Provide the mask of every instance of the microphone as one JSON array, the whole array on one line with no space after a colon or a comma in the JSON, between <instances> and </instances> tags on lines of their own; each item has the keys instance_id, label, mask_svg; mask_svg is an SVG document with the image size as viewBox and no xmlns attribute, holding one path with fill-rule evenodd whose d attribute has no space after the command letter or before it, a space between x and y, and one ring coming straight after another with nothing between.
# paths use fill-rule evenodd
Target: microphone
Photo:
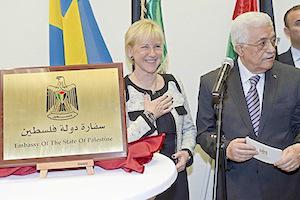
<instances>
[{"instance_id":1,"label":"microphone","mask_svg":"<svg viewBox=\"0 0 300 200\"><path fill-rule=\"evenodd\" d=\"M228 76L230 72L233 67L234 62L233 61L231 58L227 57L228 58L225 58L219 71L217 78L215 82L211 93L213 96L214 97L220 97L226 81Z\"/></svg>"}]
</instances>

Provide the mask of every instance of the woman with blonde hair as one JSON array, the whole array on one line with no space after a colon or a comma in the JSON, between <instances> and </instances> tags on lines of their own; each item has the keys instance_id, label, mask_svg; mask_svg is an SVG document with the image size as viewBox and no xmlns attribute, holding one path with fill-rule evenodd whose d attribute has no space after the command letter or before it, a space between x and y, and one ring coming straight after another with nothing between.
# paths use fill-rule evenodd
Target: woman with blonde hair
<instances>
[{"instance_id":1,"label":"woman with blonde hair","mask_svg":"<svg viewBox=\"0 0 300 200\"><path fill-rule=\"evenodd\" d=\"M178 176L174 184L167 190L155 198L157 199L177 199L184 200L189 199L189 194L186 167L192 164L192 159L195 143L196 133L196 129L191 117L189 108L182 84L172 74L166 74L161 65L162 59L162 49L164 42L164 35L160 27L154 22L148 19L144 19L136 22L130 26L125 36L125 48L127 61L132 68L132 73L125 77L127 133L129 142L135 141L141 138L162 133L166 134L164 143L160 152L173 160L176 165Z\"/></svg>"}]
</instances>

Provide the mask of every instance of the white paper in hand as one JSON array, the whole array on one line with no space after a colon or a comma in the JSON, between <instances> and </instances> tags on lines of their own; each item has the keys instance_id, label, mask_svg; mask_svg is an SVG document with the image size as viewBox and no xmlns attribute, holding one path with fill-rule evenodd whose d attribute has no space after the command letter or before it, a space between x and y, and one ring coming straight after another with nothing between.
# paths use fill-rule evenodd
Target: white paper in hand
<instances>
[{"instance_id":1,"label":"white paper in hand","mask_svg":"<svg viewBox=\"0 0 300 200\"><path fill-rule=\"evenodd\" d=\"M277 148L272 147L259 142L248 137L246 137L246 143L251 145L255 147L258 152L258 155L255 155L254 158L261 161L269 164L273 164L279 160L280 160L282 154L282 150Z\"/></svg>"}]
</instances>

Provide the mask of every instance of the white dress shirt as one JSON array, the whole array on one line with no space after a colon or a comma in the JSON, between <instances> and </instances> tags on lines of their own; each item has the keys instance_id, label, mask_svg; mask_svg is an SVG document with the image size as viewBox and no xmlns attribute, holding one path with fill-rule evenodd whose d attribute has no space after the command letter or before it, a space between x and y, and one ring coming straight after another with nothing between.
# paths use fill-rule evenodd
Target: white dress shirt
<instances>
[{"instance_id":1,"label":"white dress shirt","mask_svg":"<svg viewBox=\"0 0 300 200\"><path fill-rule=\"evenodd\" d=\"M260 105L260 114L262 110L263 92L264 92L265 74L265 73L258 74L254 74L247 69L243 64L240 59L239 57L238 59L238 64L241 80L244 93L245 98L246 97L249 90L251 86L251 84L249 80L252 76L259 75L260 77L260 78L256 86L256 88L258 92L259 99Z\"/></svg>"},{"instance_id":2,"label":"white dress shirt","mask_svg":"<svg viewBox=\"0 0 300 200\"><path fill-rule=\"evenodd\" d=\"M300 50L293 47L291 47L291 51L293 59L295 66L295 67L300 68Z\"/></svg>"}]
</instances>

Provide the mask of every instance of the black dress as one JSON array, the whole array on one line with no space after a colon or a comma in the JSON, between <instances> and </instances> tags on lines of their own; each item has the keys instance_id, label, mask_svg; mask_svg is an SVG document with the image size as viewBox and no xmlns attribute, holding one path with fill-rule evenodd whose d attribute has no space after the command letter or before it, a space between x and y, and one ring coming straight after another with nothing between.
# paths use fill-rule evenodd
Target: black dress
<instances>
[{"instance_id":1,"label":"black dress","mask_svg":"<svg viewBox=\"0 0 300 200\"><path fill-rule=\"evenodd\" d=\"M166 136L160 153L168 157L176 163L176 161L172 159L172 155L176 152L176 143L177 139L176 134L176 128L175 121L173 116L170 112L160 117L156 121L157 129L158 133L165 133ZM158 195L155 199L164 200L189 200L189 191L188 186L187 173L186 169L181 172L179 172L177 178L170 188ZM143 89L134 84L126 75L125 79L125 83L131 85L140 92L149 94L151 101L165 94L168 90L168 83L170 80L168 75L162 74L163 79L164 77L165 84L163 88L159 90L152 94L152 91Z\"/></svg>"}]
</instances>

